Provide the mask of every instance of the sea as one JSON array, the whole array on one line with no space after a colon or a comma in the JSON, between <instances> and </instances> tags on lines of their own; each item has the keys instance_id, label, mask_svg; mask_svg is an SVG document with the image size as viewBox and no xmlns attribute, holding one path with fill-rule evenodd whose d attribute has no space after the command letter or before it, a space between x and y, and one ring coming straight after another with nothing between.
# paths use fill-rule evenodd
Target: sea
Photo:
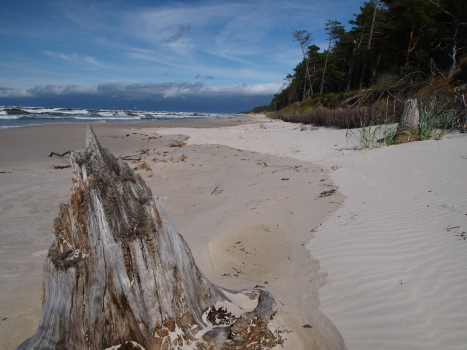
<instances>
[{"instance_id":1,"label":"sea","mask_svg":"<svg viewBox=\"0 0 467 350\"><path fill-rule=\"evenodd\" d=\"M232 114L212 113L178 112L156 111L120 110L90 109L62 108L24 107L0 106L0 128L12 128L36 125L69 122L100 122L104 123L113 122L162 122L175 119L191 119L195 118L202 119L218 119L231 118L237 116Z\"/></svg>"}]
</instances>

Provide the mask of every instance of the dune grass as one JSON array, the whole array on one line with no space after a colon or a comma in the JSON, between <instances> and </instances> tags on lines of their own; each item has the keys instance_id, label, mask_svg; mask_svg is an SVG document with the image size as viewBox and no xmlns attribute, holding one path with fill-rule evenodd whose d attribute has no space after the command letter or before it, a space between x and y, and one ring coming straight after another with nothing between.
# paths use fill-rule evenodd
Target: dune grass
<instances>
[{"instance_id":1,"label":"dune grass","mask_svg":"<svg viewBox=\"0 0 467 350\"><path fill-rule=\"evenodd\" d=\"M289 122L296 123L311 124L317 126L330 126L340 128L346 128L350 129L354 128L358 128L364 125L375 125L381 122L385 111L382 110L376 107L362 107L351 109L330 109L321 107L304 113L286 114L275 113L270 116L274 119L280 119Z\"/></svg>"},{"instance_id":2,"label":"dune grass","mask_svg":"<svg viewBox=\"0 0 467 350\"><path fill-rule=\"evenodd\" d=\"M268 117L275 119L279 119L289 122L348 129L346 135L348 148L372 148L396 144L397 124L403 111L403 103L395 103L391 105L382 103L370 107L366 106L348 109L330 109L321 107L302 113L285 114L279 113L271 113ZM462 124L462 112L459 108L449 107L434 98L427 102L419 101L420 120L418 133L414 133L417 141L432 139L439 139Z\"/></svg>"},{"instance_id":3,"label":"dune grass","mask_svg":"<svg viewBox=\"0 0 467 350\"><path fill-rule=\"evenodd\" d=\"M456 128L461 126L461 111L456 109L448 108L436 102L436 100L432 100L427 103L420 102L420 120L417 140L441 139L442 137Z\"/></svg>"},{"instance_id":4,"label":"dune grass","mask_svg":"<svg viewBox=\"0 0 467 350\"><path fill-rule=\"evenodd\" d=\"M419 104L420 118L418 132L414 132L416 142L420 141L433 139L438 140L444 136L457 128L462 127L462 111L452 108L448 108L434 100L424 103L421 100ZM397 125L391 120L376 124L363 125L359 128L347 130L346 136L349 149L351 144L354 148L372 148L396 144Z\"/></svg>"},{"instance_id":5,"label":"dune grass","mask_svg":"<svg viewBox=\"0 0 467 350\"><path fill-rule=\"evenodd\" d=\"M381 123L383 124L365 126L360 128L348 129L346 133L347 144L347 148L353 148L357 149L364 148L374 148L391 145L395 143L395 138L397 131L397 124L393 123Z\"/></svg>"}]
</instances>

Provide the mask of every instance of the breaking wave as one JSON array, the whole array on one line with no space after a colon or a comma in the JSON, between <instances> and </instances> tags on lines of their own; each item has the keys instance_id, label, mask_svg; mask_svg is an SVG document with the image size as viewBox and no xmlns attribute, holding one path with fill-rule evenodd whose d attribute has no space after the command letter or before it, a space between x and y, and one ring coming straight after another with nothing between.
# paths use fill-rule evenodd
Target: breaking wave
<instances>
[{"instance_id":1,"label":"breaking wave","mask_svg":"<svg viewBox=\"0 0 467 350\"><path fill-rule=\"evenodd\" d=\"M0 127L3 128L63 122L118 122L159 121L175 119L200 118L205 119L228 118L234 117L230 114L212 113L178 112L156 111L118 110L88 109L58 108L28 107L0 107Z\"/></svg>"}]
</instances>

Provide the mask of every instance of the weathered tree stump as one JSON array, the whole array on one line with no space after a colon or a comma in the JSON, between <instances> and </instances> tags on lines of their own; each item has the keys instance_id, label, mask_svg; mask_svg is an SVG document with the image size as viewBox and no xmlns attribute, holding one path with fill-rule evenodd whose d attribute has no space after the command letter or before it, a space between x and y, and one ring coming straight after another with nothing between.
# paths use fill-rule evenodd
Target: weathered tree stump
<instances>
[{"instance_id":1,"label":"weathered tree stump","mask_svg":"<svg viewBox=\"0 0 467 350\"><path fill-rule=\"evenodd\" d=\"M54 222L54 240L45 262L44 307L38 328L35 334L20 345L17 349L84 349L99 350L123 344L121 349L128 348L133 341L148 350L161 349L176 349L188 346L201 349L223 349L244 348L253 344L252 349L272 346L281 342L280 337L267 329L268 322L275 313L276 303L269 293L257 290L238 292L226 291L212 284L199 270L185 241L177 232L161 202L154 196L141 177L133 172L128 165L101 147L90 127L88 127L85 149L72 152L73 188L67 204L61 205L59 216ZM239 312L239 301L256 299L258 303L256 308Z\"/></svg>"},{"instance_id":2,"label":"weathered tree stump","mask_svg":"<svg viewBox=\"0 0 467 350\"><path fill-rule=\"evenodd\" d=\"M401 119L397 129L396 142L400 143L412 141L416 139L418 135L419 125L419 111L417 103L417 99L410 99L406 101Z\"/></svg>"}]
</instances>

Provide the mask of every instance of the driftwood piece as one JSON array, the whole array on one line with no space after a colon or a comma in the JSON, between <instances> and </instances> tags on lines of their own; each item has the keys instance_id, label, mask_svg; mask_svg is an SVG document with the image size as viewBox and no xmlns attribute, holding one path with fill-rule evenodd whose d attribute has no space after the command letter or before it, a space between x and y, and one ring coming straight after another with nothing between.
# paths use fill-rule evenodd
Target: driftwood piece
<instances>
[{"instance_id":1,"label":"driftwood piece","mask_svg":"<svg viewBox=\"0 0 467 350\"><path fill-rule=\"evenodd\" d=\"M397 129L396 142L400 143L412 141L416 139L418 135L419 123L419 111L417 103L417 99L410 99L406 101L401 119Z\"/></svg>"},{"instance_id":2,"label":"driftwood piece","mask_svg":"<svg viewBox=\"0 0 467 350\"><path fill-rule=\"evenodd\" d=\"M55 152L51 152L49 155L49 157L52 157L53 155L61 157L64 157L66 155L71 154L72 151L67 151L61 154Z\"/></svg>"},{"instance_id":3,"label":"driftwood piece","mask_svg":"<svg viewBox=\"0 0 467 350\"><path fill-rule=\"evenodd\" d=\"M223 290L210 282L197 267L187 243L177 232L161 202L154 196L141 177L133 172L128 165L101 147L90 127L88 127L85 148L71 153L73 185L68 204L61 204L59 215L54 222L54 240L44 265L45 274L43 311L36 333L20 345L17 349L83 349L98 350L120 345L122 349L134 342L148 350L189 348L208 349L267 348L281 343L281 337L268 330L267 325L276 310L276 303L268 292L257 290L237 292ZM239 312L240 298L258 301L256 308ZM222 323L215 323L221 313L225 316Z\"/></svg>"},{"instance_id":4,"label":"driftwood piece","mask_svg":"<svg viewBox=\"0 0 467 350\"><path fill-rule=\"evenodd\" d=\"M122 156L121 158L122 160L131 161L140 161L141 159L141 157L137 156Z\"/></svg>"}]
</instances>

